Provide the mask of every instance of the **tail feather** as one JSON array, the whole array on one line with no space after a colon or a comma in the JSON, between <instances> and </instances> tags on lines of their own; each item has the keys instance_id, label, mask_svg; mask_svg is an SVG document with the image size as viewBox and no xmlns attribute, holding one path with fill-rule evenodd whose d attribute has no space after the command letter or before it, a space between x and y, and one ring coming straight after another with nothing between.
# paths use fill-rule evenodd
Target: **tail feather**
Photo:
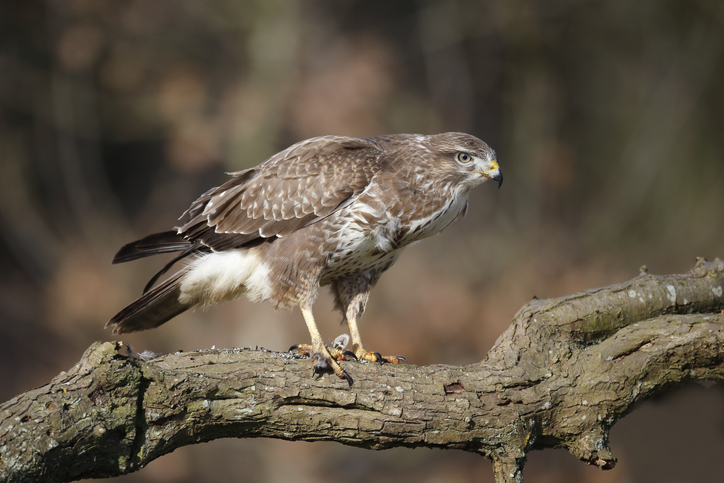
<instances>
[{"instance_id":1,"label":"tail feather","mask_svg":"<svg viewBox=\"0 0 724 483\"><path fill-rule=\"evenodd\" d=\"M106 323L106 328L112 327L114 334L134 332L157 327L179 314L189 309L192 305L180 303L179 297L181 293L180 286L186 271L182 270L158 286L144 294L117 314Z\"/></svg>"},{"instance_id":2,"label":"tail feather","mask_svg":"<svg viewBox=\"0 0 724 483\"><path fill-rule=\"evenodd\" d=\"M148 292L161 276L165 274L175 263L192 254L211 251L207 248L201 246L201 243L197 242L191 244L178 255L171 260L154 275L143 289L143 293Z\"/></svg>"},{"instance_id":3,"label":"tail feather","mask_svg":"<svg viewBox=\"0 0 724 483\"><path fill-rule=\"evenodd\" d=\"M181 252L169 262L164 265L150 280L144 288L143 293L146 294L162 275L163 275L177 262L188 256L198 252L211 251L208 248L203 246L201 242L197 241L192 242L172 229L171 231L157 233L147 236L142 239L126 244L120 249L112 260L112 264L122 263L158 254L176 252Z\"/></svg>"},{"instance_id":4,"label":"tail feather","mask_svg":"<svg viewBox=\"0 0 724 483\"><path fill-rule=\"evenodd\" d=\"M119 250L113 259L112 264L122 263L162 253L173 252L186 250L193 244L175 231L175 230L165 232L156 233L125 245Z\"/></svg>"}]
</instances>

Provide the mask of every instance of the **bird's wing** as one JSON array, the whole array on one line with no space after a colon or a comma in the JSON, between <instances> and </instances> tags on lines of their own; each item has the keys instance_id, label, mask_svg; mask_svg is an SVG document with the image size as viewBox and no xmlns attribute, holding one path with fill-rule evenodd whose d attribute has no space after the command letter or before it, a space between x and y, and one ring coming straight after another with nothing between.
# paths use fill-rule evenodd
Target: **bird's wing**
<instances>
[{"instance_id":1,"label":"bird's wing","mask_svg":"<svg viewBox=\"0 0 724 483\"><path fill-rule=\"evenodd\" d=\"M231 174L233 178L222 185L209 191L196 200L185 214L190 218L179 230L188 240L199 241L215 250L242 246L260 238L281 237L330 215L362 192L380 167L381 149L371 140L338 136L323 136L298 143L275 155L256 167Z\"/></svg>"}]
</instances>

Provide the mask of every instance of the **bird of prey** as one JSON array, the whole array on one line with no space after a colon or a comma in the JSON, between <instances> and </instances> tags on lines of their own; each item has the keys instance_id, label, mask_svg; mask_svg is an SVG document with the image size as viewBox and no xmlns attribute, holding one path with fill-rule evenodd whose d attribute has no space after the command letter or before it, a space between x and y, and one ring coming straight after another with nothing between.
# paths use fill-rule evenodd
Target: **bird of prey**
<instances>
[{"instance_id":1,"label":"bird of prey","mask_svg":"<svg viewBox=\"0 0 724 483\"><path fill-rule=\"evenodd\" d=\"M160 253L178 252L177 256L152 278L141 297L119 312L106 324L116 334L154 328L194 306L206 306L245 296L254 301L269 300L279 309L299 306L311 336L311 345L294 346L296 350L313 358L313 374L329 368L351 385L353 381L338 363L353 353L356 358L373 361L401 362L397 357L384 357L363 347L357 324L364 311L371 291L383 272L396 262L407 245L440 232L466 211L470 191L490 178L501 185L503 178L493 150L475 136L455 132L432 135L397 134L365 138L322 136L299 142L252 168L233 173L230 180L200 196L183 215L185 223L171 231L154 234L123 246L112 261L117 264ZM337 308L348 325L352 343L350 352L325 346L311 310L320 286L330 285ZM153 285L173 264L184 259L188 262L164 282Z\"/></svg>"}]
</instances>

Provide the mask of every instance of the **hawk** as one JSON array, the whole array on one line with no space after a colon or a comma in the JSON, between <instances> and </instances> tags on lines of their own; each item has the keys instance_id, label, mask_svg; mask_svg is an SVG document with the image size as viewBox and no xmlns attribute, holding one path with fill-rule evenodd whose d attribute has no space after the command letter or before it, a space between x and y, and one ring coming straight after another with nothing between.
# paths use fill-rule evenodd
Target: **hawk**
<instances>
[{"instance_id":1,"label":"hawk","mask_svg":"<svg viewBox=\"0 0 724 483\"><path fill-rule=\"evenodd\" d=\"M351 385L353 381L337 362L350 356L371 361L399 362L402 358L382 356L363 347L357 324L365 309L371 291L383 273L396 262L407 245L440 232L466 211L471 190L489 179L502 183L503 178L493 150L474 136L455 132L432 135L398 134L365 138L322 136L299 142L252 168L232 173L230 180L200 196L182 216L186 222L171 231L153 234L122 247L112 261L117 264L161 253L178 252L176 256L149 281L142 296L119 312L106 324L116 334L155 328L194 306L206 306L245 296L254 301L269 300L279 309L299 306L311 336L311 345L292 346L313 359L313 373L329 368ZM326 347L315 322L311 309L320 287L330 285L335 305L348 325L352 343L350 352ZM175 263L185 259L187 263L164 282L154 285Z\"/></svg>"}]
</instances>

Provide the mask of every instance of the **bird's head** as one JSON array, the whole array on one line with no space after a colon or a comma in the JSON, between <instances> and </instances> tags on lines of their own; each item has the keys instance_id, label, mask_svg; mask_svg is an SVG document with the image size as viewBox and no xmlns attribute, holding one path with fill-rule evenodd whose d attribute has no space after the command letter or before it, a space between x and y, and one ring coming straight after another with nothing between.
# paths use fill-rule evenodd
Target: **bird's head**
<instances>
[{"instance_id":1,"label":"bird's head","mask_svg":"<svg viewBox=\"0 0 724 483\"><path fill-rule=\"evenodd\" d=\"M485 143L470 134L451 132L427 136L424 143L427 149L435 155L435 162L438 168L444 168L446 178L453 183L468 190L490 179L498 182L498 186L502 185L503 176L496 159L495 152Z\"/></svg>"}]
</instances>

